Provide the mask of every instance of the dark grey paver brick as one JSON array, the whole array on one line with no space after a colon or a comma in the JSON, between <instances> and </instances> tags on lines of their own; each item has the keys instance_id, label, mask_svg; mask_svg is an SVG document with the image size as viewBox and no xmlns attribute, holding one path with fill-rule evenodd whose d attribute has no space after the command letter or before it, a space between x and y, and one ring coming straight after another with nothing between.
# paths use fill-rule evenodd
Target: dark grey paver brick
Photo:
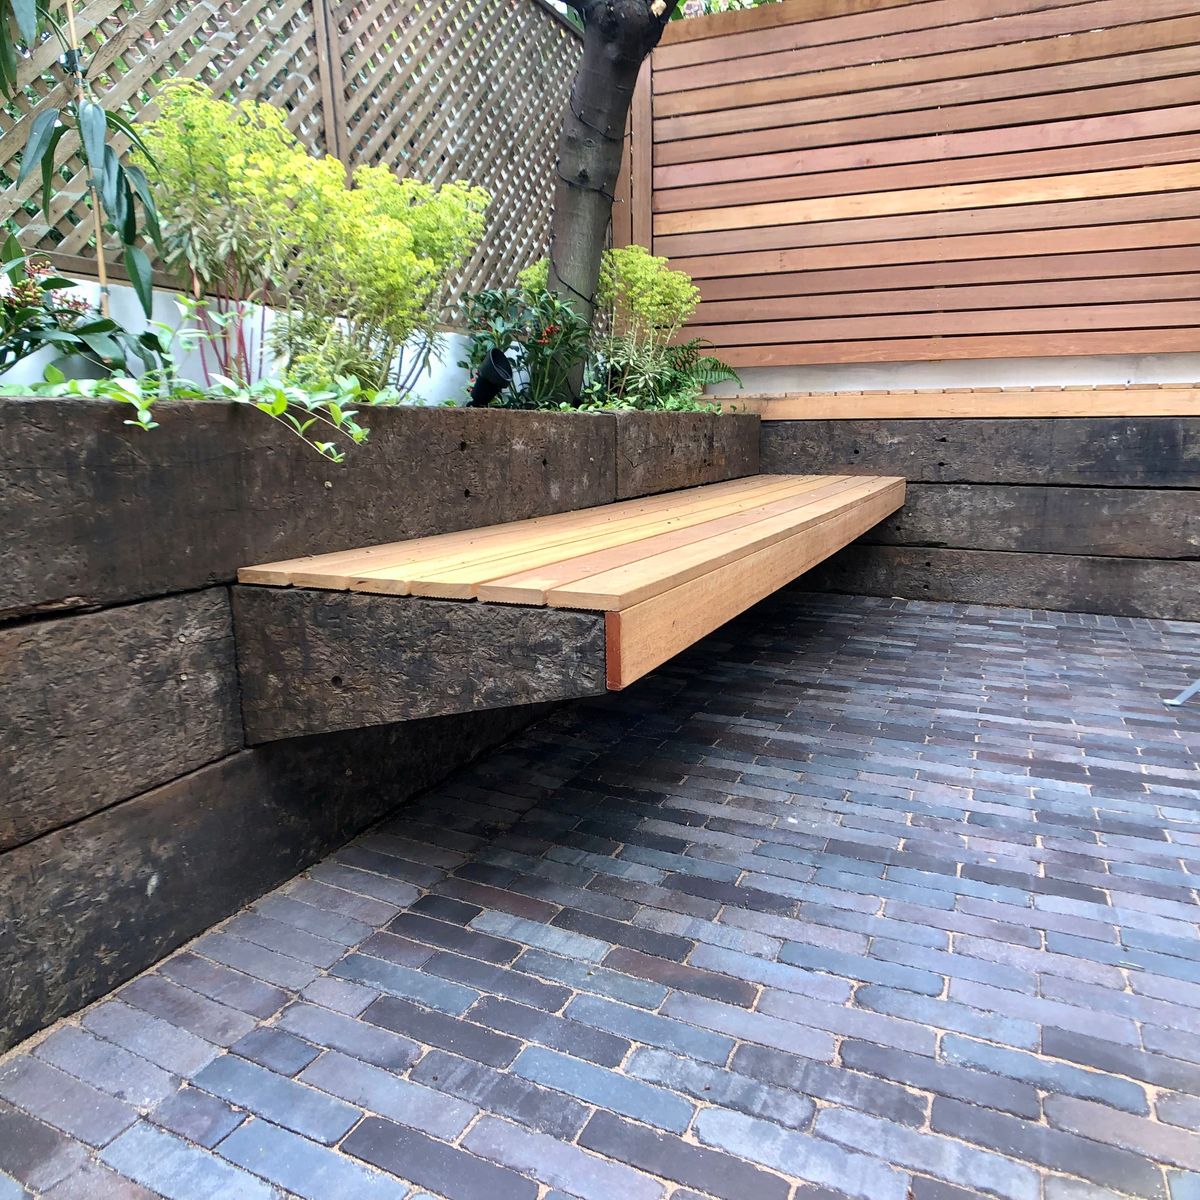
<instances>
[{"instance_id":1,"label":"dark grey paver brick","mask_svg":"<svg viewBox=\"0 0 1200 1200\"><path fill-rule=\"evenodd\" d=\"M439 951L430 958L424 967L426 971L468 986L479 992L486 992L511 999L526 1005L552 1012L560 1010L571 997L570 989L559 985L549 984L518 972L460 955Z\"/></svg>"},{"instance_id":2,"label":"dark grey paver brick","mask_svg":"<svg viewBox=\"0 0 1200 1200\"><path fill-rule=\"evenodd\" d=\"M667 1017L649 1013L597 997L580 995L566 1007L565 1014L571 1019L623 1037L668 1049L708 1062L723 1064L734 1044L730 1039Z\"/></svg>"},{"instance_id":3,"label":"dark grey paver brick","mask_svg":"<svg viewBox=\"0 0 1200 1200\"><path fill-rule=\"evenodd\" d=\"M582 1128L589 1114L589 1109L557 1092L542 1088L512 1074L433 1049L409 1072L412 1079L456 1096L488 1112L505 1116L532 1129L570 1141Z\"/></svg>"},{"instance_id":4,"label":"dark grey paver brick","mask_svg":"<svg viewBox=\"0 0 1200 1200\"><path fill-rule=\"evenodd\" d=\"M178 1077L120 1046L97 1037L86 1030L73 1026L61 1026L40 1042L34 1050L34 1055L99 1090L138 1108L152 1107L176 1090L179 1083Z\"/></svg>"},{"instance_id":5,"label":"dark grey paver brick","mask_svg":"<svg viewBox=\"0 0 1200 1200\"><path fill-rule=\"evenodd\" d=\"M319 973L320 968L310 963L220 930L216 930L204 935L191 945L196 953L233 968L256 979L293 991L299 990L312 981Z\"/></svg>"},{"instance_id":6,"label":"dark grey paver brick","mask_svg":"<svg viewBox=\"0 0 1200 1200\"><path fill-rule=\"evenodd\" d=\"M305 1004L295 1004L279 1016L278 1026L322 1047L339 1050L348 1055L391 1070L402 1071L420 1056L420 1048L416 1042L368 1023L353 1020L341 1014L329 1012L319 1007Z\"/></svg>"},{"instance_id":7,"label":"dark grey paver brick","mask_svg":"<svg viewBox=\"0 0 1200 1200\"><path fill-rule=\"evenodd\" d=\"M197 1075L195 1082L197 1086L273 1122L325 1144L334 1144L353 1126L361 1114L353 1107L235 1056L226 1055L216 1060Z\"/></svg>"},{"instance_id":8,"label":"dark grey paver brick","mask_svg":"<svg viewBox=\"0 0 1200 1200\"><path fill-rule=\"evenodd\" d=\"M358 950L364 954L406 967L417 968L422 967L436 952L435 947L417 942L386 931L382 930L374 933L359 945Z\"/></svg>"},{"instance_id":9,"label":"dark grey paver brick","mask_svg":"<svg viewBox=\"0 0 1200 1200\"><path fill-rule=\"evenodd\" d=\"M165 960L156 970L171 980L223 1004L259 1018L267 1018L279 1010L288 1000L288 993L281 988L260 981L224 965L185 951Z\"/></svg>"},{"instance_id":10,"label":"dark grey paver brick","mask_svg":"<svg viewBox=\"0 0 1200 1200\"><path fill-rule=\"evenodd\" d=\"M293 1076L314 1059L320 1052L318 1048L280 1029L273 1027L258 1027L232 1046L230 1051L281 1075Z\"/></svg>"},{"instance_id":11,"label":"dark grey paver brick","mask_svg":"<svg viewBox=\"0 0 1200 1200\"><path fill-rule=\"evenodd\" d=\"M1150 1110L1144 1089L1131 1081L1096 1071L1090 1071L1023 1052L951 1035L942 1038L941 1054L947 1062L968 1066L1023 1082L1049 1092L1096 1100L1135 1113L1145 1113Z\"/></svg>"},{"instance_id":12,"label":"dark grey paver brick","mask_svg":"<svg viewBox=\"0 0 1200 1200\"><path fill-rule=\"evenodd\" d=\"M1075 1097L1051 1096L1046 1099L1045 1116L1051 1125L1143 1156L1155 1162L1168 1164L1188 1170L1200 1172L1200 1134L1183 1130L1135 1115L1124 1113Z\"/></svg>"},{"instance_id":13,"label":"dark grey paver brick","mask_svg":"<svg viewBox=\"0 0 1200 1200\"><path fill-rule=\"evenodd\" d=\"M122 1001L219 1046L228 1046L255 1027L256 1021L246 1013L214 1001L156 975L145 975L133 981L116 994Z\"/></svg>"},{"instance_id":14,"label":"dark grey paver brick","mask_svg":"<svg viewBox=\"0 0 1200 1200\"><path fill-rule=\"evenodd\" d=\"M372 1117L363 1121L343 1144L343 1150L383 1170L429 1188L453 1200L536 1200L540 1188L531 1179L391 1122Z\"/></svg>"},{"instance_id":15,"label":"dark grey paver brick","mask_svg":"<svg viewBox=\"0 0 1200 1200\"><path fill-rule=\"evenodd\" d=\"M1143 1157L1087 1139L953 1100L937 1097L933 1103L931 1124L934 1129L1030 1162L1036 1163L1141 1197L1156 1198L1163 1196L1162 1172Z\"/></svg>"},{"instance_id":16,"label":"dark grey paver brick","mask_svg":"<svg viewBox=\"0 0 1200 1200\"><path fill-rule=\"evenodd\" d=\"M351 867L339 862L328 860L311 868L308 873L312 880L365 897L384 902L400 909L420 897L420 890L412 884Z\"/></svg>"},{"instance_id":17,"label":"dark grey paver brick","mask_svg":"<svg viewBox=\"0 0 1200 1200\"><path fill-rule=\"evenodd\" d=\"M239 939L257 944L285 956L319 967L328 967L339 958L346 948L344 944L265 915L260 910L240 914L227 922L223 928L225 932Z\"/></svg>"},{"instance_id":18,"label":"dark grey paver brick","mask_svg":"<svg viewBox=\"0 0 1200 1200\"><path fill-rule=\"evenodd\" d=\"M845 1040L840 1047L840 1059L848 1067L937 1094L954 1097L1029 1118L1038 1119L1042 1113L1037 1090L1028 1084L978 1071L935 1062L926 1057L868 1043Z\"/></svg>"},{"instance_id":19,"label":"dark grey paver brick","mask_svg":"<svg viewBox=\"0 0 1200 1200\"><path fill-rule=\"evenodd\" d=\"M694 1097L707 1103L762 1117L784 1127L803 1128L811 1121L815 1106L810 1098L747 1078L735 1072L673 1055L665 1051L648 1047L639 1047L623 1068L629 1074Z\"/></svg>"},{"instance_id":20,"label":"dark grey paver brick","mask_svg":"<svg viewBox=\"0 0 1200 1200\"><path fill-rule=\"evenodd\" d=\"M620 1063L629 1049L628 1039L571 1019L570 1014L563 1016L549 1014L501 998L484 997L470 1014L471 1018L490 1028L502 1030L523 1040L536 1042L605 1066L614 1066Z\"/></svg>"},{"instance_id":21,"label":"dark grey paver brick","mask_svg":"<svg viewBox=\"0 0 1200 1200\"><path fill-rule=\"evenodd\" d=\"M899 1086L870 1076L753 1045L742 1045L735 1051L731 1064L733 1070L759 1080L849 1107L887 1117L898 1122L915 1126L924 1125L928 1101Z\"/></svg>"},{"instance_id":22,"label":"dark grey paver brick","mask_svg":"<svg viewBox=\"0 0 1200 1200\"><path fill-rule=\"evenodd\" d=\"M350 1058L335 1051L328 1051L304 1070L300 1077L303 1082L364 1109L447 1140L455 1139L478 1113L475 1107L456 1098L398 1076L387 1070Z\"/></svg>"},{"instance_id":23,"label":"dark grey paver brick","mask_svg":"<svg viewBox=\"0 0 1200 1200\"><path fill-rule=\"evenodd\" d=\"M348 979L453 1015L464 1013L478 998L478 993L472 989L426 974L420 970L375 958L363 953L354 953L339 962L333 969L334 974Z\"/></svg>"},{"instance_id":24,"label":"dark grey paver brick","mask_svg":"<svg viewBox=\"0 0 1200 1200\"><path fill-rule=\"evenodd\" d=\"M400 936L490 963L509 964L524 947L515 942L468 929L461 926L408 911L398 915L389 925L389 931Z\"/></svg>"},{"instance_id":25,"label":"dark grey paver brick","mask_svg":"<svg viewBox=\"0 0 1200 1200\"><path fill-rule=\"evenodd\" d=\"M700 969L695 965L676 962L620 946L604 959L604 965L613 969L655 981L675 990L690 992L727 1003L747 1007L753 1006L759 990L745 980Z\"/></svg>"},{"instance_id":26,"label":"dark grey paver brick","mask_svg":"<svg viewBox=\"0 0 1200 1200\"><path fill-rule=\"evenodd\" d=\"M487 1116L471 1129L462 1144L481 1157L507 1166L550 1185L563 1188L572 1196L587 1200L612 1200L615 1196L627 1200L658 1200L666 1194L663 1184L637 1171L605 1160L576 1147L546 1136L520 1129L510 1123Z\"/></svg>"},{"instance_id":27,"label":"dark grey paver brick","mask_svg":"<svg viewBox=\"0 0 1200 1200\"><path fill-rule=\"evenodd\" d=\"M472 928L543 950L549 953L589 962L600 962L611 949L611 945L598 939L504 913L484 912L472 922Z\"/></svg>"},{"instance_id":28,"label":"dark grey paver brick","mask_svg":"<svg viewBox=\"0 0 1200 1200\"><path fill-rule=\"evenodd\" d=\"M1200 1093L1200 1066L1162 1055L1150 1053L1073 1031L1048 1028L1043 1031L1042 1048L1044 1054L1063 1059L1108 1073L1123 1075L1167 1088Z\"/></svg>"},{"instance_id":29,"label":"dark grey paver brick","mask_svg":"<svg viewBox=\"0 0 1200 1200\"><path fill-rule=\"evenodd\" d=\"M180 1135L189 1141L211 1148L246 1119L246 1113L236 1110L226 1102L194 1087L187 1087L165 1100L150 1115L150 1120L168 1130Z\"/></svg>"},{"instance_id":30,"label":"dark grey paver brick","mask_svg":"<svg viewBox=\"0 0 1200 1200\"><path fill-rule=\"evenodd\" d=\"M539 1046L532 1046L522 1051L510 1068L518 1075L528 1080L565 1093L591 1104L665 1130L681 1133L688 1128L696 1107L676 1095L619 1073Z\"/></svg>"},{"instance_id":31,"label":"dark grey paver brick","mask_svg":"<svg viewBox=\"0 0 1200 1200\"><path fill-rule=\"evenodd\" d=\"M225 1158L307 1200L326 1200L342 1196L356 1200L404 1200L411 1190L408 1183L366 1168L346 1156L261 1120L251 1120L220 1143L220 1154Z\"/></svg>"},{"instance_id":32,"label":"dark grey paver brick","mask_svg":"<svg viewBox=\"0 0 1200 1200\"><path fill-rule=\"evenodd\" d=\"M45 1190L81 1168L88 1160L88 1151L82 1143L0 1100L0 1169L31 1190Z\"/></svg>"},{"instance_id":33,"label":"dark grey paver brick","mask_svg":"<svg viewBox=\"0 0 1200 1200\"><path fill-rule=\"evenodd\" d=\"M126 1178L100 1163L90 1162L68 1175L53 1187L41 1194L40 1200L156 1200L157 1194ZM4 1189L0 1185L0 1198L4 1197ZM22 1192L20 1196L25 1197L29 1194Z\"/></svg>"},{"instance_id":34,"label":"dark grey paver brick","mask_svg":"<svg viewBox=\"0 0 1200 1200\"><path fill-rule=\"evenodd\" d=\"M633 926L627 923L570 908L564 908L552 920L551 924L618 946L622 946L669 961L681 962L693 948L693 943L687 939Z\"/></svg>"},{"instance_id":35,"label":"dark grey paver brick","mask_svg":"<svg viewBox=\"0 0 1200 1200\"><path fill-rule=\"evenodd\" d=\"M86 1012L82 1018L83 1027L123 1047L168 1070L185 1077L192 1076L221 1052L217 1046L160 1018L117 1001L108 1001Z\"/></svg>"},{"instance_id":36,"label":"dark grey paver brick","mask_svg":"<svg viewBox=\"0 0 1200 1200\"><path fill-rule=\"evenodd\" d=\"M945 983L942 976L932 972L891 962L877 961L858 955L843 953L826 948L797 942L788 942L782 948L778 957L781 962L811 970L844 976L855 980L876 982L928 996L939 996Z\"/></svg>"},{"instance_id":37,"label":"dark grey paver brick","mask_svg":"<svg viewBox=\"0 0 1200 1200\"><path fill-rule=\"evenodd\" d=\"M492 1066L507 1066L520 1050L520 1041L476 1024L422 1008L392 996L382 996L364 1012L362 1019L417 1041L436 1046Z\"/></svg>"},{"instance_id":38,"label":"dark grey paver brick","mask_svg":"<svg viewBox=\"0 0 1200 1200\"><path fill-rule=\"evenodd\" d=\"M375 930L375 925L361 918L303 902L295 892L291 895L274 893L259 900L254 907L255 912L347 947L355 945ZM381 919L386 921L386 911Z\"/></svg>"},{"instance_id":39,"label":"dark grey paver brick","mask_svg":"<svg viewBox=\"0 0 1200 1200\"><path fill-rule=\"evenodd\" d=\"M615 971L586 962L578 962L538 950L528 950L513 964L514 969L547 979L557 980L574 988L647 1009L657 1008L666 996L668 989L661 985L621 974Z\"/></svg>"},{"instance_id":40,"label":"dark grey paver brick","mask_svg":"<svg viewBox=\"0 0 1200 1200\"><path fill-rule=\"evenodd\" d=\"M133 1123L137 1115L134 1108L35 1058L20 1056L9 1059L0 1069L0 1097L17 1107L94 1147L102 1147Z\"/></svg>"},{"instance_id":41,"label":"dark grey paver brick","mask_svg":"<svg viewBox=\"0 0 1200 1200\"><path fill-rule=\"evenodd\" d=\"M579 1137L579 1145L609 1157L690 1187L701 1188L706 1194L722 1200L787 1200L791 1186L778 1176L723 1153L694 1145L602 1112L596 1112Z\"/></svg>"},{"instance_id":42,"label":"dark grey paver brick","mask_svg":"<svg viewBox=\"0 0 1200 1200\"><path fill-rule=\"evenodd\" d=\"M1191 1096L1180 1094L1164 1094L1159 1096L1155 1108L1159 1119L1173 1125L1192 1130L1200 1130L1200 1096Z\"/></svg>"},{"instance_id":43,"label":"dark grey paver brick","mask_svg":"<svg viewBox=\"0 0 1200 1200\"><path fill-rule=\"evenodd\" d=\"M102 1153L103 1161L117 1171L171 1200L278 1200L278 1193L267 1183L220 1159L211 1151L190 1145L177 1137L150 1125L139 1123L125 1132Z\"/></svg>"},{"instance_id":44,"label":"dark grey paver brick","mask_svg":"<svg viewBox=\"0 0 1200 1200\"><path fill-rule=\"evenodd\" d=\"M329 976L320 976L299 993L301 998L328 1009L351 1016L357 1016L380 994L378 990L359 984Z\"/></svg>"},{"instance_id":45,"label":"dark grey paver brick","mask_svg":"<svg viewBox=\"0 0 1200 1200\"><path fill-rule=\"evenodd\" d=\"M886 1162L936 1176L949 1182L975 1188L985 1194L1011 1200L1037 1200L1041 1189L1038 1175L1032 1168L974 1148L948 1138L904 1127L882 1119L843 1109L827 1108L818 1114L814 1127L815 1133L844 1147L875 1155Z\"/></svg>"},{"instance_id":46,"label":"dark grey paver brick","mask_svg":"<svg viewBox=\"0 0 1200 1200\"><path fill-rule=\"evenodd\" d=\"M908 1200L909 1176L877 1158L843 1149L836 1145L741 1114L717 1109L706 1109L696 1118L695 1133L701 1142L814 1184L838 1187L844 1194L857 1200Z\"/></svg>"}]
</instances>

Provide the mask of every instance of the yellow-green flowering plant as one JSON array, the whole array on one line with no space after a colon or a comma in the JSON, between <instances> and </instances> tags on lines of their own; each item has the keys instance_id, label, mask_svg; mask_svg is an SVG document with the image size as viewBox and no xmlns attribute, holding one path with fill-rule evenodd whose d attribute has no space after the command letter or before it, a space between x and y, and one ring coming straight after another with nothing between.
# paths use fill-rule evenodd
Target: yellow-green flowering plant
<instances>
[{"instance_id":1,"label":"yellow-green flowering plant","mask_svg":"<svg viewBox=\"0 0 1200 1200\"><path fill-rule=\"evenodd\" d=\"M437 189L413 180L400 180L384 167L360 167L348 182L344 165L334 158L310 156L285 125L282 112L268 104L217 100L201 83L181 81L166 85L159 97L160 116L150 125L146 140L159 166L167 264L185 274L193 294L217 314L235 314L235 321L214 321L217 373L245 384L263 375L268 344L283 357L290 381L316 387L339 376L354 375L371 389L408 381L413 368L422 366L434 334L438 294L449 277L464 264L482 235L486 191L454 183ZM278 311L268 340L266 306ZM400 352L410 349L407 372Z\"/></svg>"}]
</instances>

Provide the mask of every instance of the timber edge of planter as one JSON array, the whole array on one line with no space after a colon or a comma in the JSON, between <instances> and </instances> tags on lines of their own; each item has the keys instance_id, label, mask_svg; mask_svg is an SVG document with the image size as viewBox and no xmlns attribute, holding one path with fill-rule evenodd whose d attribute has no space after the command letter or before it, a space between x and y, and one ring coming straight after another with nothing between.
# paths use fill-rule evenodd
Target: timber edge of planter
<instances>
[{"instance_id":1,"label":"timber edge of planter","mask_svg":"<svg viewBox=\"0 0 1200 1200\"><path fill-rule=\"evenodd\" d=\"M433 717L602 695L605 691L605 622L602 614L532 607L326 591L311 589L235 585L232 590L235 638L246 741L250 745L298 736Z\"/></svg>"}]
</instances>

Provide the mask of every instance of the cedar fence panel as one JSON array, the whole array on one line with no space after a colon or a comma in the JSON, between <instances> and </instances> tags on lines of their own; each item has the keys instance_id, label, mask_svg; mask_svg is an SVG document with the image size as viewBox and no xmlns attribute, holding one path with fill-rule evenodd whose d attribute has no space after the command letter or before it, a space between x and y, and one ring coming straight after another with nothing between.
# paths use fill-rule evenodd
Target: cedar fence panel
<instances>
[{"instance_id":1,"label":"cedar fence panel","mask_svg":"<svg viewBox=\"0 0 1200 1200\"><path fill-rule=\"evenodd\" d=\"M1200 0L786 0L777 5L672 24L643 74L644 102L633 109L630 227L697 280L703 301L688 332L709 339L735 367L1200 350Z\"/></svg>"},{"instance_id":2,"label":"cedar fence panel","mask_svg":"<svg viewBox=\"0 0 1200 1200\"><path fill-rule=\"evenodd\" d=\"M288 125L313 153L337 155L350 167L382 162L402 174L434 183L461 180L486 187L492 195L482 246L456 283L455 292L510 283L518 270L544 253L548 236L558 129L581 48L574 29L542 0L203 0L80 0L76 16L93 83L106 102L142 117L153 116L155 91L166 80L181 76L206 80L219 95L267 100L286 111ZM48 252L62 268L88 274L90 232L82 157L64 138L62 149L70 153L48 224L40 210L38 173L19 189L13 187L31 121L44 107L66 103L66 87L56 66L58 44L47 40L29 57L24 96L9 107L0 149L0 220L11 220L23 229L22 244Z\"/></svg>"}]
</instances>

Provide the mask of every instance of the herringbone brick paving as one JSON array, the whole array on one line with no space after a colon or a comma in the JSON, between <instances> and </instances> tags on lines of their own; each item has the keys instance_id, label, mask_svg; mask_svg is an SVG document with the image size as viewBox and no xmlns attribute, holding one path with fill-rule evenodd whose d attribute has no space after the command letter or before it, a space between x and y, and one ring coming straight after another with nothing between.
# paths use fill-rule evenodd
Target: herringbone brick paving
<instances>
[{"instance_id":1,"label":"herringbone brick paving","mask_svg":"<svg viewBox=\"0 0 1200 1200\"><path fill-rule=\"evenodd\" d=\"M9 1056L0 1068L0 1200L22 1197L371 1200L433 1194L455 1200L899 1200L1200 1198L1200 791L1200 710L1162 706L1200 667L1200 625L790 593L776 599L625 694L559 713L98 1004Z\"/></svg>"}]
</instances>

